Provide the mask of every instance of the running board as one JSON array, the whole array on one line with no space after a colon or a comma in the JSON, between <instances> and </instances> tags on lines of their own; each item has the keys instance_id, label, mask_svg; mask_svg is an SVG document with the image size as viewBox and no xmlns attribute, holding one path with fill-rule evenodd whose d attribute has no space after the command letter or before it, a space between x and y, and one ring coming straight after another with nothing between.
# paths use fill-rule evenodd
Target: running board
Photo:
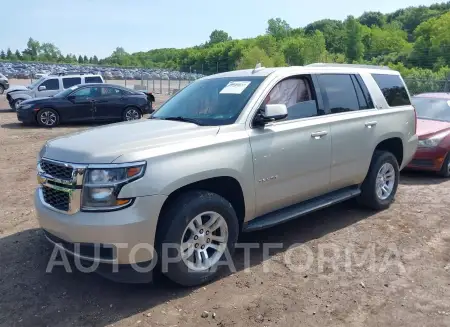
<instances>
[{"instance_id":1,"label":"running board","mask_svg":"<svg viewBox=\"0 0 450 327\"><path fill-rule=\"evenodd\" d=\"M350 199L357 196L362 192L357 185L353 187L349 187L326 194L282 209L254 218L245 225L243 231L246 232L250 232L267 228L280 224L310 213Z\"/></svg>"}]
</instances>

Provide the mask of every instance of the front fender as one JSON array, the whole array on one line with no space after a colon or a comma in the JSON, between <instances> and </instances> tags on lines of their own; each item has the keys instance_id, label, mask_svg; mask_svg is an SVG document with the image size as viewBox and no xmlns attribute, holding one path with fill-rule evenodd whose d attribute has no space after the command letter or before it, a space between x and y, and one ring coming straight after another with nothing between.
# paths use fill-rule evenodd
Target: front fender
<instances>
[{"instance_id":1,"label":"front fender","mask_svg":"<svg viewBox=\"0 0 450 327\"><path fill-rule=\"evenodd\" d=\"M25 100L32 99L33 97L26 93L18 92L10 92L12 93L8 93L8 94L12 100L22 99Z\"/></svg>"}]
</instances>

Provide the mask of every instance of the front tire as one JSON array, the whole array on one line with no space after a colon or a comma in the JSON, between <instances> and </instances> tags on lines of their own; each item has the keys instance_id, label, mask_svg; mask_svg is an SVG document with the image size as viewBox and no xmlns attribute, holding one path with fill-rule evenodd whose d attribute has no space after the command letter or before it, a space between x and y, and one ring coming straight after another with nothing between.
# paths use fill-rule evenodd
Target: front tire
<instances>
[{"instance_id":1,"label":"front tire","mask_svg":"<svg viewBox=\"0 0 450 327\"><path fill-rule=\"evenodd\" d=\"M450 153L448 153L442 165L441 169L438 174L443 177L445 178L449 178L450 176Z\"/></svg>"},{"instance_id":2,"label":"front tire","mask_svg":"<svg viewBox=\"0 0 450 327\"><path fill-rule=\"evenodd\" d=\"M52 128L50 127L55 127L60 124L59 123L59 115L55 110L47 108L44 108L39 111L37 115L37 121L40 126L47 127Z\"/></svg>"},{"instance_id":3,"label":"front tire","mask_svg":"<svg viewBox=\"0 0 450 327\"><path fill-rule=\"evenodd\" d=\"M163 274L176 283L183 286L194 286L203 284L215 278L224 264L220 264L223 259L228 258L233 254L239 231L238 220L234 209L228 201L217 194L205 191L191 191L180 196L161 217L163 225L158 229L157 246L159 264Z\"/></svg>"},{"instance_id":4,"label":"front tire","mask_svg":"<svg viewBox=\"0 0 450 327\"><path fill-rule=\"evenodd\" d=\"M14 100L12 103L12 107L14 108L11 108L15 111L17 111L20 105L24 100L25 99L19 99L21 98Z\"/></svg>"},{"instance_id":5,"label":"front tire","mask_svg":"<svg viewBox=\"0 0 450 327\"><path fill-rule=\"evenodd\" d=\"M123 120L126 121L138 120L141 119L142 115L139 109L134 107L130 107L126 108L123 114Z\"/></svg>"},{"instance_id":6,"label":"front tire","mask_svg":"<svg viewBox=\"0 0 450 327\"><path fill-rule=\"evenodd\" d=\"M399 166L395 156L392 153L383 151L375 151L368 173L361 187L361 196L358 198L359 202L365 206L375 210L383 210L388 208L393 201L398 187L399 179Z\"/></svg>"}]
</instances>

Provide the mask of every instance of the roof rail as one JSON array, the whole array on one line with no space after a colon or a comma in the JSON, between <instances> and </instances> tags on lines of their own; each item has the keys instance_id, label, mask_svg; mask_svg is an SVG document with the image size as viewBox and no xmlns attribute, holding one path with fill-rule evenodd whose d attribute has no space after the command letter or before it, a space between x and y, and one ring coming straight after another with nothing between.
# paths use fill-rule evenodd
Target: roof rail
<instances>
[{"instance_id":1,"label":"roof rail","mask_svg":"<svg viewBox=\"0 0 450 327\"><path fill-rule=\"evenodd\" d=\"M71 71L67 72L62 72L52 73L51 75L63 76L68 75L79 75L96 74L93 72L82 72Z\"/></svg>"},{"instance_id":2,"label":"roof rail","mask_svg":"<svg viewBox=\"0 0 450 327\"><path fill-rule=\"evenodd\" d=\"M390 67L386 66L369 65L359 64L350 64L332 63L315 63L307 65L304 67L339 67L358 68L378 69L388 70L392 70Z\"/></svg>"}]
</instances>

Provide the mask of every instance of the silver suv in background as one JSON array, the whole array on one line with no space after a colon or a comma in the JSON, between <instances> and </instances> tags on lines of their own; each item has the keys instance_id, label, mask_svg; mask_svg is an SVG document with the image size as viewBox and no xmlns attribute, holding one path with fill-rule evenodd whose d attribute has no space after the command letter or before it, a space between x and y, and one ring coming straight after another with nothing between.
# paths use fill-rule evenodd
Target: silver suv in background
<instances>
[{"instance_id":1,"label":"silver suv in background","mask_svg":"<svg viewBox=\"0 0 450 327\"><path fill-rule=\"evenodd\" d=\"M9 82L7 77L1 73L0 74L0 95L2 95L9 87Z\"/></svg>"},{"instance_id":2,"label":"silver suv in background","mask_svg":"<svg viewBox=\"0 0 450 327\"><path fill-rule=\"evenodd\" d=\"M39 222L48 240L70 255L92 262L97 260L103 264L99 272L113 279L132 282L151 280L152 274L135 268L155 265L172 280L181 285L198 285L213 279L226 255L233 252L239 234L269 227L351 198L357 198L360 203L375 210L387 209L395 197L399 180L399 171L408 164L417 149L416 118L405 83L397 71L371 66L317 64L303 67L261 68L223 73L197 80L176 94L147 120L116 124L75 133L47 142L38 155L38 187L35 194L35 205ZM119 273L111 268L118 263Z\"/></svg>"},{"instance_id":3,"label":"silver suv in background","mask_svg":"<svg viewBox=\"0 0 450 327\"><path fill-rule=\"evenodd\" d=\"M88 74L73 72L75 73L68 73L52 74L46 75L34 81L29 86L14 86L6 93L6 97L12 110L16 110L24 100L36 98L50 97L64 90L76 85L92 83L104 83L104 80L102 76L98 74Z\"/></svg>"}]
</instances>

